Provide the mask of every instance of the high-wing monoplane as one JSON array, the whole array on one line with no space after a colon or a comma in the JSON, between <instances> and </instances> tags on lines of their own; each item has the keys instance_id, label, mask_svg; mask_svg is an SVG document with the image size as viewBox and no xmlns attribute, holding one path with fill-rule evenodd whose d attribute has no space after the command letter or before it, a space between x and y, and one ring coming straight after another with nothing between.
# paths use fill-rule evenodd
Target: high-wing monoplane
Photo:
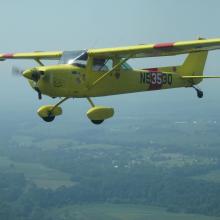
<instances>
[{"instance_id":1,"label":"high-wing monoplane","mask_svg":"<svg viewBox=\"0 0 220 220\"><path fill-rule=\"evenodd\" d=\"M22 75L27 78L31 86L38 94L38 98L41 99L43 94L53 98L62 98L57 104L43 106L38 109L38 114L44 121L49 122L53 121L55 117L62 114L62 109L60 106L63 102L71 98L86 98L91 105L87 113L88 118L95 124L100 124L105 120L114 116L114 109L109 107L101 106L96 106L90 97L96 97L120 94L138 92L167 89L185 87L190 87L194 88L199 98L203 98L203 92L195 86L205 78L220 78L219 76L204 76L203 72L209 50L213 50L220 49L220 39L200 39L200 40L177 42L140 45L123 47L100 49L92 49L76 51L40 52L18 53L13 53L0 54L0 62L9 59L34 59L38 64L38 66L23 71ZM141 69L134 69L126 62L131 59L150 57L172 56L181 54L189 54L182 65ZM58 60L58 64L49 66L44 64L43 60Z\"/></svg>"}]
</instances>

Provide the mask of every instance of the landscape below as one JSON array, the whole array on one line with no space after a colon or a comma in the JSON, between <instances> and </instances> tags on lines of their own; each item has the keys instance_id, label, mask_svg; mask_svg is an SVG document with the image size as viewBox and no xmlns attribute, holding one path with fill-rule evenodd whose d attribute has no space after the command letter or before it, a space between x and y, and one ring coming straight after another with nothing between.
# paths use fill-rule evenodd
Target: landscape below
<instances>
[{"instance_id":1,"label":"landscape below","mask_svg":"<svg viewBox=\"0 0 220 220\"><path fill-rule=\"evenodd\" d=\"M102 219L113 220L178 219L194 219L215 220L220 219L220 150L219 146L220 140L218 133L220 123L212 118L180 120L176 118L160 120L149 118L121 118L117 124L112 123L105 127L86 128L85 124L80 124L73 130L71 124L65 123L65 129L54 126L53 131L46 133L41 131L41 125L29 124L18 124L12 128L10 133L2 134L0 152L0 219L17 220L49 220L74 219L78 220Z\"/></svg>"}]
</instances>

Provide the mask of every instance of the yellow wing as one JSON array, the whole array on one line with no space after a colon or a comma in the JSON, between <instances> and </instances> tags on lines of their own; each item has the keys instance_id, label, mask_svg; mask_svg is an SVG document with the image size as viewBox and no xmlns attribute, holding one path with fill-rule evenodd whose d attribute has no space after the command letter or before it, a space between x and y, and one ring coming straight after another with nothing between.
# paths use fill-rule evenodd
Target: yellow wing
<instances>
[{"instance_id":1,"label":"yellow wing","mask_svg":"<svg viewBox=\"0 0 220 220\"><path fill-rule=\"evenodd\" d=\"M12 53L0 54L0 61L3 61L7 59L29 59L42 60L40 59L47 60L57 60L62 56L63 52L61 51L58 51L54 52L37 52L21 53Z\"/></svg>"},{"instance_id":2,"label":"yellow wing","mask_svg":"<svg viewBox=\"0 0 220 220\"><path fill-rule=\"evenodd\" d=\"M220 49L220 38L216 39L202 39L191 41L174 42L168 43L151 44L123 47L116 48L96 49L92 49L88 50L88 55L92 56L101 57L112 57L116 56L122 58L127 58L131 56L132 56L132 58L155 57L162 56L168 56L189 53L201 51L204 51Z\"/></svg>"}]
</instances>

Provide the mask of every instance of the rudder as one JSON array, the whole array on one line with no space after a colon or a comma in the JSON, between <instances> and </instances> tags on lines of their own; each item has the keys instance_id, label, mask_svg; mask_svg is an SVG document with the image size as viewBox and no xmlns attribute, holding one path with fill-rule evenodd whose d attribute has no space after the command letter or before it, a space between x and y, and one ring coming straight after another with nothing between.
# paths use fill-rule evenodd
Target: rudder
<instances>
[{"instance_id":1,"label":"rudder","mask_svg":"<svg viewBox=\"0 0 220 220\"><path fill-rule=\"evenodd\" d=\"M184 76L202 76L205 66L208 54L208 51L201 51L203 52L190 53L187 57L184 62L178 69L178 73ZM199 79L193 79L193 82L196 84L200 83L202 80L202 78L197 78Z\"/></svg>"},{"instance_id":2,"label":"rudder","mask_svg":"<svg viewBox=\"0 0 220 220\"><path fill-rule=\"evenodd\" d=\"M185 60L182 66L181 65L179 70L182 75L203 75L203 73L204 69L208 54L208 51L201 51L203 52L191 53L189 54Z\"/></svg>"}]
</instances>

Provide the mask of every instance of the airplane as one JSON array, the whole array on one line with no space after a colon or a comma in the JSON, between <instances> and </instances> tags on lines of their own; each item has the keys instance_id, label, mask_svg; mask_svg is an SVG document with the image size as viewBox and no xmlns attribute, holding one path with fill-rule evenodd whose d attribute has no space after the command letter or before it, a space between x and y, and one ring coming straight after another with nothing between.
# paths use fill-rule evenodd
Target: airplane
<instances>
[{"instance_id":1,"label":"airplane","mask_svg":"<svg viewBox=\"0 0 220 220\"><path fill-rule=\"evenodd\" d=\"M57 104L43 106L38 109L38 114L45 122L51 122L58 116L62 114L61 104L71 98L86 98L91 106L87 113L87 117L95 124L100 124L105 120L114 116L114 109L109 107L95 105L90 97L96 97L130 93L148 91L177 88L186 87L190 87L194 88L199 99L203 97L203 92L195 86L204 79L213 78L220 78L220 76L204 76L203 73L207 57L209 51L220 49L220 39L209 39L199 38L198 40L163 43L151 44L144 44L132 46L111 48L70 51L40 52L16 53L10 53L0 54L0 61L11 59L31 59L37 62L39 66L22 71L22 75L28 79L30 85L38 94L38 98L41 99L43 94L53 98L62 98ZM182 65L141 69L134 69L126 62L131 59L180 55L181 54L188 54ZM43 60L58 60L58 64L54 65L44 65Z\"/></svg>"}]
</instances>

